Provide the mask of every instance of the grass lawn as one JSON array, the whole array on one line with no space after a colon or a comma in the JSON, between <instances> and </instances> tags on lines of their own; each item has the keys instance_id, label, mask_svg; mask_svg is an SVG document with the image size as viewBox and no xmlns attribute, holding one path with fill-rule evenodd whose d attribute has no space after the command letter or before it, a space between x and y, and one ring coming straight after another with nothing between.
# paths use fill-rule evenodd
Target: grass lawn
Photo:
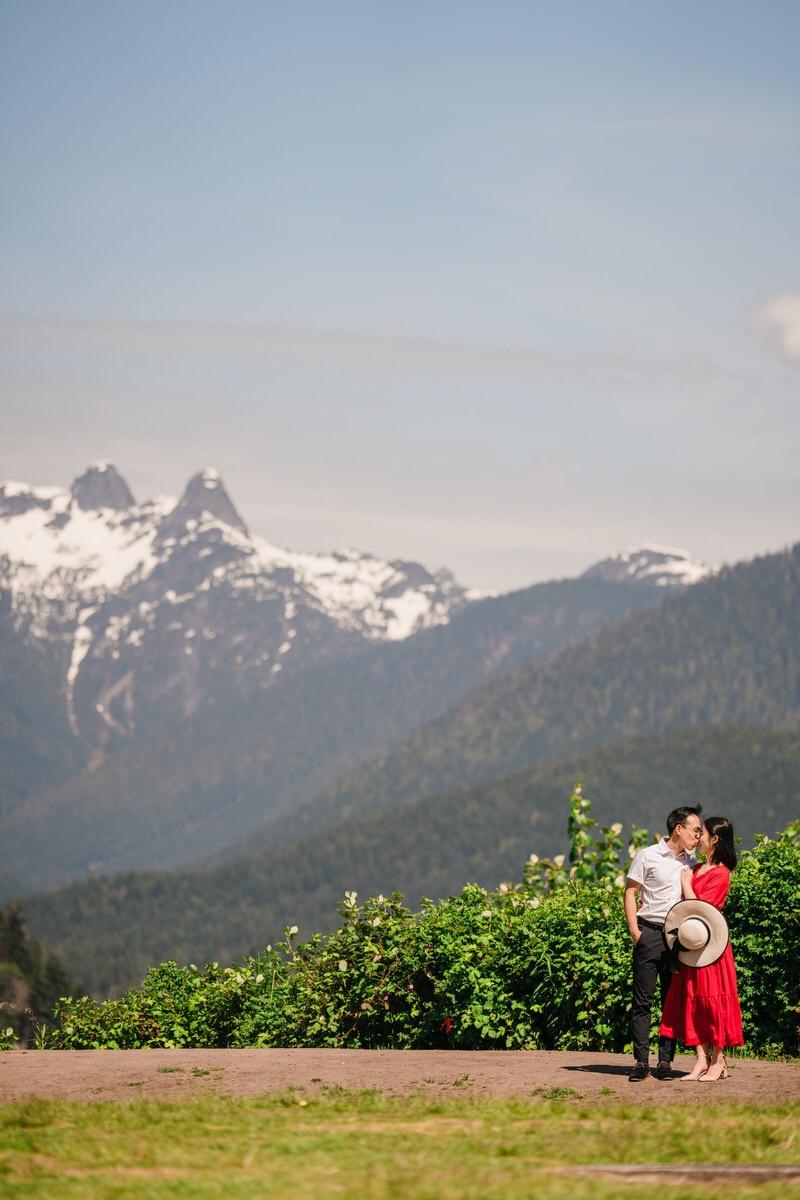
<instances>
[{"instance_id":1,"label":"grass lawn","mask_svg":"<svg viewBox=\"0 0 800 1200\"><path fill-rule=\"evenodd\" d=\"M660 1163L684 1160L706 1164L787 1164L800 1162L800 1105L695 1107L691 1103L649 1108L627 1104L588 1105L574 1096L528 1100L390 1099L373 1094L332 1092L306 1101L298 1091L246 1101L210 1096L183 1104L148 1101L81 1103L36 1100L0 1108L0 1192L10 1200L18 1198L211 1198L290 1197L294 1200L322 1200L333 1195L369 1200L493 1200L638 1196L643 1183L586 1176L569 1169L578 1164ZM768 1200L800 1195L800 1189L779 1181L660 1184L659 1191L678 1200L755 1196Z\"/></svg>"}]
</instances>

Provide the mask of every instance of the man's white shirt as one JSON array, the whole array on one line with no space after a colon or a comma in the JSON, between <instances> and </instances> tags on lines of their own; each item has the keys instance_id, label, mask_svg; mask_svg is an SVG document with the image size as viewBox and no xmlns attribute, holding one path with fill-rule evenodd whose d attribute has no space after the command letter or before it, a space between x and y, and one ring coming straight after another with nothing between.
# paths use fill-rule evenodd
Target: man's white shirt
<instances>
[{"instance_id":1,"label":"man's white shirt","mask_svg":"<svg viewBox=\"0 0 800 1200\"><path fill-rule=\"evenodd\" d=\"M696 865L696 860L693 855L683 852L676 855L669 847L666 839L662 838L658 843L638 850L634 856L626 878L641 885L642 903L636 916L658 923L663 923L670 908L682 898L681 871L683 867Z\"/></svg>"}]
</instances>

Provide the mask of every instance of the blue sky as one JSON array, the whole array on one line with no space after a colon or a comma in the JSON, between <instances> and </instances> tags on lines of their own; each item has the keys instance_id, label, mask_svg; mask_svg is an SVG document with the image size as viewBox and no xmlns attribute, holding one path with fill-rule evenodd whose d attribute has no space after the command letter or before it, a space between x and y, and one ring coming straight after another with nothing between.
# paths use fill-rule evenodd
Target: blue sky
<instances>
[{"instance_id":1,"label":"blue sky","mask_svg":"<svg viewBox=\"0 0 800 1200\"><path fill-rule=\"evenodd\" d=\"M607 552L643 540L682 545L710 559L732 559L797 541L800 492L799 305L800 5L775 3L458 4L94 3L4 2L0 7L0 361L3 415L0 476L64 483L94 457L113 457L138 494L177 490L196 467L214 462L252 527L298 549L348 545L450 565L468 584L499 589L576 571Z\"/></svg>"}]
</instances>

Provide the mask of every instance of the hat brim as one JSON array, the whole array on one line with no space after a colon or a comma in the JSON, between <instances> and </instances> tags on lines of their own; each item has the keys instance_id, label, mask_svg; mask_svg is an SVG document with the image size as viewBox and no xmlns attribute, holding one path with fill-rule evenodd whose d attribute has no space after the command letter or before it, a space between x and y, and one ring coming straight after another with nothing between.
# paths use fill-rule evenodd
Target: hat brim
<instances>
[{"instance_id":1,"label":"hat brim","mask_svg":"<svg viewBox=\"0 0 800 1200\"><path fill-rule=\"evenodd\" d=\"M729 939L728 926L722 913L708 902L698 899L688 899L677 902L669 911L664 922L664 937L671 950L678 936L678 931L682 922L691 917L700 919L709 930L709 938L706 944L697 950L693 950L681 948L678 953L679 960L686 965L700 967L711 965L721 957L727 947Z\"/></svg>"}]
</instances>

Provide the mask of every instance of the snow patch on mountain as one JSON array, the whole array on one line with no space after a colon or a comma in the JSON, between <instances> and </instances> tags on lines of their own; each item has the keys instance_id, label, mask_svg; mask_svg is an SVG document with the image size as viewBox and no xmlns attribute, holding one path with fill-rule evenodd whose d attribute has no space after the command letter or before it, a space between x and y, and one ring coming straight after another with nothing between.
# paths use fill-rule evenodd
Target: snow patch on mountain
<instances>
[{"instance_id":1,"label":"snow patch on mountain","mask_svg":"<svg viewBox=\"0 0 800 1200\"><path fill-rule=\"evenodd\" d=\"M388 562L353 549L338 553L318 554L291 552L272 545L262 538L252 537L254 556L233 582L234 587L256 586L263 571L291 571L300 585L323 611L345 627L362 630L368 637L402 640L422 627L446 622L451 614L451 600L459 604L466 594L449 573L442 570L431 574L416 564L401 562Z\"/></svg>"},{"instance_id":2,"label":"snow patch on mountain","mask_svg":"<svg viewBox=\"0 0 800 1200\"><path fill-rule=\"evenodd\" d=\"M92 644L94 635L91 626L85 623L91 615L95 612L95 608L90 608L80 613L79 622L74 631L69 663L66 676L66 695L68 716L74 732L78 732L74 709L74 693L75 683L82 663Z\"/></svg>"},{"instance_id":3,"label":"snow patch on mountain","mask_svg":"<svg viewBox=\"0 0 800 1200\"><path fill-rule=\"evenodd\" d=\"M597 563L584 572L583 578L592 578L612 582L646 582L663 587L689 586L715 573L718 568L704 563L685 550L650 544L632 547Z\"/></svg>"},{"instance_id":4,"label":"snow patch on mountain","mask_svg":"<svg viewBox=\"0 0 800 1200\"><path fill-rule=\"evenodd\" d=\"M35 500L47 501L62 493L63 488L47 486L32 487L28 484L20 481L8 480L0 484L0 506L4 498L10 500L14 498L29 497Z\"/></svg>"},{"instance_id":5,"label":"snow patch on mountain","mask_svg":"<svg viewBox=\"0 0 800 1200\"><path fill-rule=\"evenodd\" d=\"M148 574L157 564L154 545L159 520L169 509L163 500L127 510L107 509L85 509L74 504L71 492L40 488L16 495L30 495L44 501L16 514L4 515L0 507L0 553L23 570L10 577L11 588L29 588L32 574L48 596L70 593L84 596L121 589L130 576ZM8 494L5 484L0 501ZM175 501L165 501L171 508Z\"/></svg>"}]
</instances>

